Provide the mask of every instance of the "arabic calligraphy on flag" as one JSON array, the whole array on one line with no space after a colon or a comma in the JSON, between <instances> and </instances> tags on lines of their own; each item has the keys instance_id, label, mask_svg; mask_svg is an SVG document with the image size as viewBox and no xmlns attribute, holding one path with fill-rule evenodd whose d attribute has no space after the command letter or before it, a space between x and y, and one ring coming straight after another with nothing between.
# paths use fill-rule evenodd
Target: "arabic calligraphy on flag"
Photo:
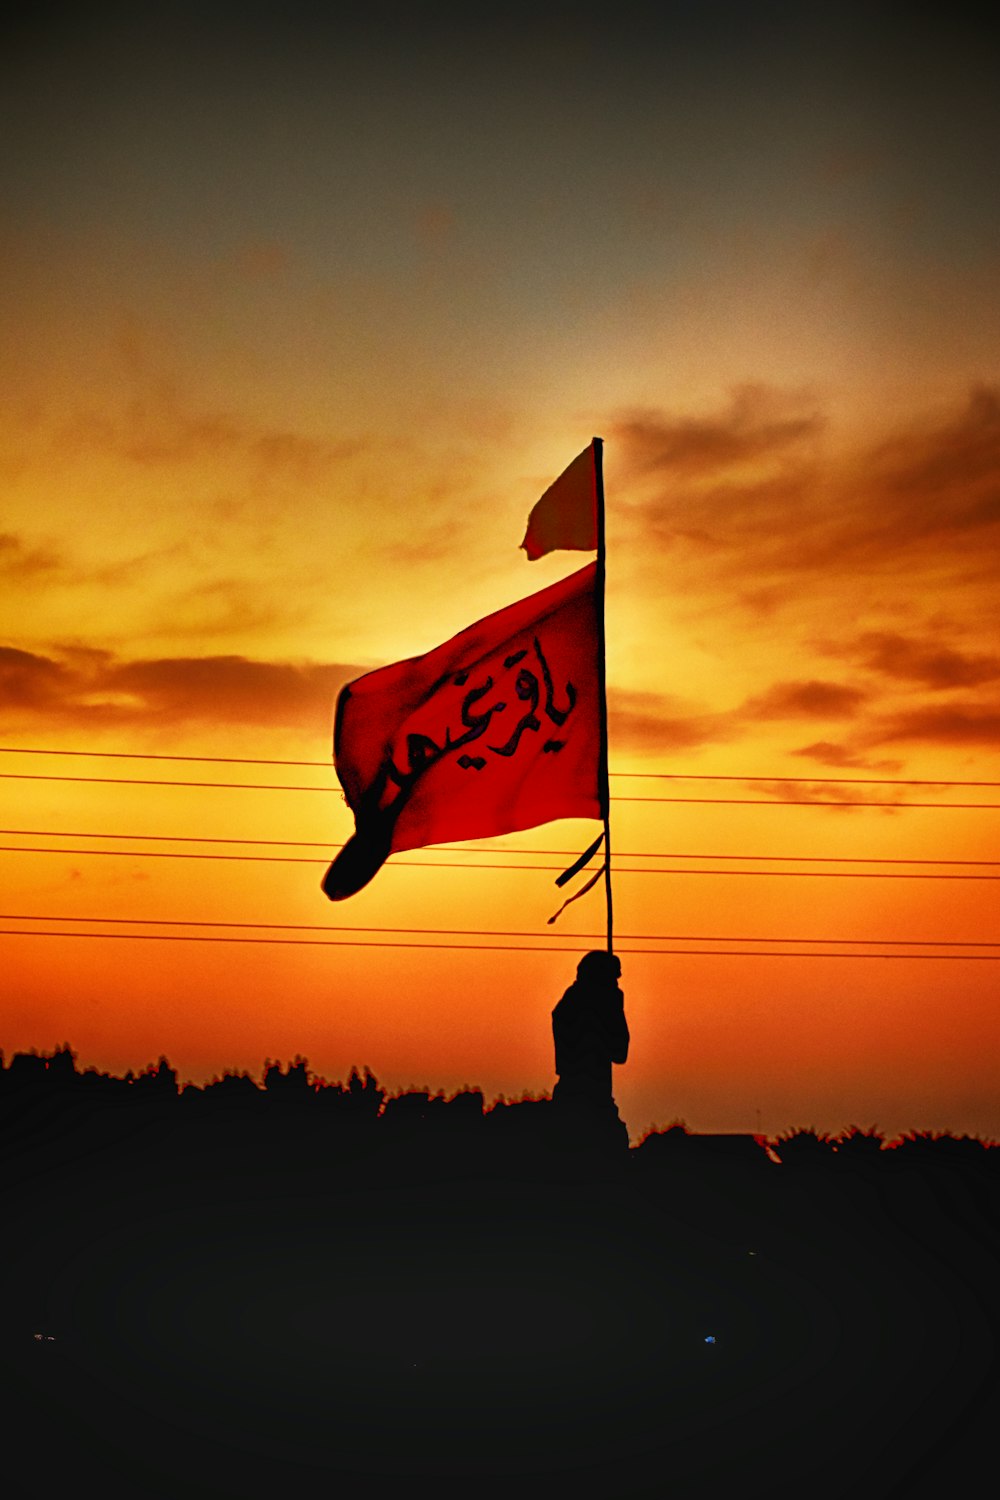
<instances>
[{"instance_id":1,"label":"arabic calligraphy on flag","mask_svg":"<svg viewBox=\"0 0 1000 1500\"><path fill-rule=\"evenodd\" d=\"M429 845L495 836L562 818L602 818L598 771L600 748L598 645L594 563L572 575L475 623L428 653L374 671L345 686L338 699L334 735L334 762L357 830L327 871L322 887L331 900L345 899L366 885L390 853Z\"/></svg>"}]
</instances>

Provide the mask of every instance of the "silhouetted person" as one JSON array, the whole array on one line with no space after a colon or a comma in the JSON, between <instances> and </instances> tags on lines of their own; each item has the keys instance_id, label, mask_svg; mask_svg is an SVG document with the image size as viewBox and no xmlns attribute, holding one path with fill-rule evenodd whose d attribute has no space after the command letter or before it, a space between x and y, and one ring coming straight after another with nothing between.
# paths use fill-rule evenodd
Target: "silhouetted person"
<instances>
[{"instance_id":1,"label":"silhouetted person","mask_svg":"<svg viewBox=\"0 0 1000 1500\"><path fill-rule=\"evenodd\" d=\"M612 1091L612 1065L626 1062L630 1039L624 1011L624 996L617 983L622 971L619 958L602 950L587 953L577 966L577 978L552 1011L552 1022L557 1080L552 1096L561 1116L586 1128L594 1126L616 1140L627 1133L619 1118Z\"/></svg>"}]
</instances>

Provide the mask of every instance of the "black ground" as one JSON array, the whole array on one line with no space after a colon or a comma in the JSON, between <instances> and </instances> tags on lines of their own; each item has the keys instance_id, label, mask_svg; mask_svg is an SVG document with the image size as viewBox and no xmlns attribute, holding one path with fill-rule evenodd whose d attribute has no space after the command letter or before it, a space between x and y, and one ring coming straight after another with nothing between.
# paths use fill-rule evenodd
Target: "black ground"
<instances>
[{"instance_id":1,"label":"black ground","mask_svg":"<svg viewBox=\"0 0 1000 1500\"><path fill-rule=\"evenodd\" d=\"M629 1153L575 1153L551 1138L544 1106L517 1106L446 1129L428 1108L354 1119L331 1131L297 1111L209 1119L175 1108L94 1120L93 1113L7 1111L4 1256L5 1489L13 1495L53 1496L88 1487L114 1496L415 1495L462 1488L471 1495L833 1497L972 1494L993 1443L1000 1313L997 1152L880 1152L863 1162L830 1157L776 1165L762 1152L699 1152L697 1139L656 1137Z\"/></svg>"}]
</instances>

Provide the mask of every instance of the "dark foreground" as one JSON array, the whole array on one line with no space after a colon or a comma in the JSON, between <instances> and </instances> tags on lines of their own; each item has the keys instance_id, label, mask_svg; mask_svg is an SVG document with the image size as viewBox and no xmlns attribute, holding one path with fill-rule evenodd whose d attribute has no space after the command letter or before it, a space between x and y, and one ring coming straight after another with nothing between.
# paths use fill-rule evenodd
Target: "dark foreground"
<instances>
[{"instance_id":1,"label":"dark foreground","mask_svg":"<svg viewBox=\"0 0 1000 1500\"><path fill-rule=\"evenodd\" d=\"M110 1496L419 1495L455 1489L472 1495L820 1497L973 1494L992 1461L998 1376L997 1152L972 1160L830 1160L777 1165L746 1141L740 1156L661 1136L617 1157L575 1153L546 1134L543 1110L491 1130L442 1131L415 1121L395 1132L369 1119L341 1132L335 1153L321 1134L234 1117L227 1122L132 1121L128 1133L40 1122L9 1132L4 1161L4 1475L6 1494L50 1496L91 1489Z\"/></svg>"}]
</instances>

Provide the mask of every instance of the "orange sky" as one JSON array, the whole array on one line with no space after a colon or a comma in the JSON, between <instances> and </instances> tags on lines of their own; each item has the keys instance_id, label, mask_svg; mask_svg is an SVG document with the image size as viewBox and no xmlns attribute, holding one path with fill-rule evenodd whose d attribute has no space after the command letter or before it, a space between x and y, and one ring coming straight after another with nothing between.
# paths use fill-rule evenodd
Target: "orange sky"
<instances>
[{"instance_id":1,"label":"orange sky","mask_svg":"<svg viewBox=\"0 0 1000 1500\"><path fill-rule=\"evenodd\" d=\"M720 3L636 10L615 37L583 6L570 26L513 14L467 28L328 29L307 12L261 4L241 20L116 15L6 23L3 241L0 445L0 771L12 773L314 786L294 792L4 779L4 845L74 852L3 852L4 928L240 936L240 930L149 923L270 923L301 946L3 935L4 1050L72 1042L83 1064L137 1069L165 1051L186 1078L302 1053L328 1078L367 1063L386 1085L540 1092L553 1083L548 1014L604 917L597 889L550 928L556 870L452 869L453 863L559 866L594 836L591 824L554 824L499 843L558 854L400 855L353 901L332 909L318 890L328 848L351 831L329 769L13 754L15 748L324 762L338 687L362 669L430 648L474 619L577 569L579 554L527 562L518 547L532 502L594 432L606 438L611 771L767 780L612 780L615 797L757 798L760 806L615 801L616 911L634 1052L616 1087L632 1135L681 1115L693 1129L948 1128L998 1135L996 971L988 944L999 943L991 881L1000 866L886 862L998 860L999 809L941 809L944 802L1000 803L1000 787L824 785L823 777L1000 782L1000 655L995 624L1000 524L1000 231L994 183L998 117L993 44L963 9L897 30L894 6L734 8ZM436 940L387 928L534 934L474 939L511 952L311 944ZM747 949L820 951L836 939L892 958L748 956ZM283 856L285 862L145 857L186 852ZM844 802L843 808L781 805L792 796ZM737 949L688 957L628 949ZM182 841L287 840L317 848Z\"/></svg>"}]
</instances>

